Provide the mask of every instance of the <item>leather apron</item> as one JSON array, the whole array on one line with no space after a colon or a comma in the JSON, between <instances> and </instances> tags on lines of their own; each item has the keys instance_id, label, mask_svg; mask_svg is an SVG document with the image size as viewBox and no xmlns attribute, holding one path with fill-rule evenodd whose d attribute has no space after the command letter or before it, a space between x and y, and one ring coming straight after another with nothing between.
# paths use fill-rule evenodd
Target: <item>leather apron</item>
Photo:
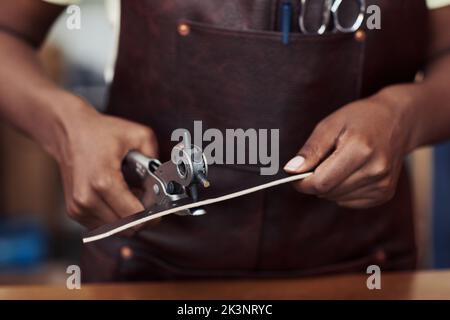
<instances>
[{"instance_id":1,"label":"leather apron","mask_svg":"<svg viewBox=\"0 0 450 320\"><path fill-rule=\"evenodd\" d=\"M224 132L226 128L280 129L280 167L294 156L320 120L351 101L366 97L391 84L412 81L423 63L427 29L427 11L424 0L372 0L367 2L381 7L382 30L365 30L365 37L339 33L320 36L292 33L289 45L283 45L277 27L280 0L122 0L120 47L108 113L150 126L157 133L161 161L168 161L172 147L171 132L178 128L192 129L194 120L202 120L204 129L216 128ZM368 265L377 264L384 270L414 269L416 259L413 217L407 173L403 172L394 198L385 205L366 210L351 210L339 207L334 203L298 193L289 184L207 207L208 214L200 217L169 216L157 224L149 225L132 237L120 235L86 245L83 256L83 281L176 279L189 278L301 276L339 272L358 272L366 269ZM221 194L263 182L263 178L251 167L222 165L210 170L210 180ZM179 24L189 25L189 32L179 32Z\"/></svg>"}]
</instances>

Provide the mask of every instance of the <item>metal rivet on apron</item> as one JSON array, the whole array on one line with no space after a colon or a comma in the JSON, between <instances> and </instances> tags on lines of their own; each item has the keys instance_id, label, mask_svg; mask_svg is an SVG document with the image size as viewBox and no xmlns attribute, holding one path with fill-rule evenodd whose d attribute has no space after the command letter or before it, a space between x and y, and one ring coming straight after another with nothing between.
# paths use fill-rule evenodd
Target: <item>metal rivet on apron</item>
<instances>
[{"instance_id":1,"label":"metal rivet on apron","mask_svg":"<svg viewBox=\"0 0 450 320\"><path fill-rule=\"evenodd\" d=\"M190 26L188 24L182 23L180 24L179 24L177 29L179 34L182 36L186 36L189 35L190 31Z\"/></svg>"},{"instance_id":2,"label":"metal rivet on apron","mask_svg":"<svg viewBox=\"0 0 450 320\"><path fill-rule=\"evenodd\" d=\"M128 260L132 258L133 254L133 252L131 248L127 246L123 246L120 251L122 258Z\"/></svg>"},{"instance_id":3,"label":"metal rivet on apron","mask_svg":"<svg viewBox=\"0 0 450 320\"><path fill-rule=\"evenodd\" d=\"M355 39L358 41L364 41L366 37L366 32L363 30L358 30L355 34Z\"/></svg>"},{"instance_id":4,"label":"metal rivet on apron","mask_svg":"<svg viewBox=\"0 0 450 320\"><path fill-rule=\"evenodd\" d=\"M375 254L375 258L376 262L381 264L385 263L387 258L386 253L383 249L378 249Z\"/></svg>"}]
</instances>

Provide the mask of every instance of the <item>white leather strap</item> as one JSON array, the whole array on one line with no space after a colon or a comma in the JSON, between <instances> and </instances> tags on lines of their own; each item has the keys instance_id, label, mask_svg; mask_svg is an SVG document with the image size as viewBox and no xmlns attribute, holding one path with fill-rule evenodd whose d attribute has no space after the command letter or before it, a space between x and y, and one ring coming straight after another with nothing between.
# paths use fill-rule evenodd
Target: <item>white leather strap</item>
<instances>
[{"instance_id":1,"label":"white leather strap","mask_svg":"<svg viewBox=\"0 0 450 320\"><path fill-rule=\"evenodd\" d=\"M224 201L243 196L269 188L279 185L295 181L301 180L311 175L313 173L305 173L303 174L297 175L277 180L264 184L229 194L215 198L204 200L190 204L159 212L128 223L116 228L94 236L83 238L83 243L88 243L103 239L136 226L161 217L180 211L197 207L201 207Z\"/></svg>"}]
</instances>

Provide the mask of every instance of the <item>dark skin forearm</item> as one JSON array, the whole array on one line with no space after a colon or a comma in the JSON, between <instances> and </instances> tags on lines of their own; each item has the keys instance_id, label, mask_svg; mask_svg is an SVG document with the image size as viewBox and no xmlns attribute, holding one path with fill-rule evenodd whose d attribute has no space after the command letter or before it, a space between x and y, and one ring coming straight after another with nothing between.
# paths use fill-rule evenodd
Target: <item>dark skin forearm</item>
<instances>
[{"instance_id":1,"label":"dark skin forearm","mask_svg":"<svg viewBox=\"0 0 450 320\"><path fill-rule=\"evenodd\" d=\"M431 36L428 51L428 63L426 67L425 77L422 82L415 84L399 85L386 88L378 94L404 109L405 122L411 123L410 134L407 150L411 151L418 147L441 142L450 138L450 6L439 10L432 11L432 15L430 21L430 26Z\"/></svg>"},{"instance_id":2,"label":"dark skin forearm","mask_svg":"<svg viewBox=\"0 0 450 320\"><path fill-rule=\"evenodd\" d=\"M391 86L384 89L376 95L401 109L405 130L409 130L406 152L408 153L422 146L438 143L450 139L450 54L432 63L429 68L422 82L415 84L407 84Z\"/></svg>"},{"instance_id":3,"label":"dark skin forearm","mask_svg":"<svg viewBox=\"0 0 450 320\"><path fill-rule=\"evenodd\" d=\"M55 156L59 153L54 148L59 144L55 142L56 137L62 138L64 134L61 112L68 112L67 107L64 111L64 106L71 106L77 98L59 88L47 77L38 60L36 52L29 45L9 34L0 32L0 61L8 61L0 69L0 117L40 143L48 151Z\"/></svg>"},{"instance_id":4,"label":"dark skin forearm","mask_svg":"<svg viewBox=\"0 0 450 320\"><path fill-rule=\"evenodd\" d=\"M416 145L419 146L432 143L441 142L450 138L450 50L447 55L429 66L429 71L422 86L422 96L418 97L418 101L424 101L421 110L418 105L413 109L418 111L418 129L419 135ZM450 29L450 23L446 28ZM450 40L449 47L450 49Z\"/></svg>"},{"instance_id":5,"label":"dark skin forearm","mask_svg":"<svg viewBox=\"0 0 450 320\"><path fill-rule=\"evenodd\" d=\"M121 163L126 154L131 150L137 150L150 157L156 157L157 145L155 137L150 128L126 120L100 114L84 100L59 87L49 79L38 61L36 49L43 40L50 26L63 8L47 4L39 0L16 0L14 1L0 1L0 91L0 117L30 136L46 149L58 162L63 180L66 203L69 215L89 228L93 228L143 210L143 206L128 188L121 172Z\"/></svg>"},{"instance_id":6,"label":"dark skin forearm","mask_svg":"<svg viewBox=\"0 0 450 320\"><path fill-rule=\"evenodd\" d=\"M2 64L0 71L0 117L32 137L40 143L49 151L56 154L52 149L56 144L50 144L52 135L60 136L63 132L58 114L62 106L59 102L75 98L62 90L47 77L37 58L37 48L42 42L47 31L60 12L62 8L48 5L40 1L29 2L20 0L15 6L5 2L0 3L0 60ZM37 11L43 13L38 15L30 14Z\"/></svg>"}]
</instances>

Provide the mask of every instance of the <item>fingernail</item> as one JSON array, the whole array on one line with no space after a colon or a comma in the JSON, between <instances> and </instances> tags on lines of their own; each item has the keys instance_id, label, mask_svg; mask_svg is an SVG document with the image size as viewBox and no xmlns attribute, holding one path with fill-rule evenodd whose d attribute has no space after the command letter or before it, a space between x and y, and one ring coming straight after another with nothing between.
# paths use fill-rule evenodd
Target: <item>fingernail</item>
<instances>
[{"instance_id":1,"label":"fingernail","mask_svg":"<svg viewBox=\"0 0 450 320\"><path fill-rule=\"evenodd\" d=\"M304 163L305 162L305 158L301 156L296 156L287 163L284 168L285 171L294 172L299 171Z\"/></svg>"}]
</instances>

